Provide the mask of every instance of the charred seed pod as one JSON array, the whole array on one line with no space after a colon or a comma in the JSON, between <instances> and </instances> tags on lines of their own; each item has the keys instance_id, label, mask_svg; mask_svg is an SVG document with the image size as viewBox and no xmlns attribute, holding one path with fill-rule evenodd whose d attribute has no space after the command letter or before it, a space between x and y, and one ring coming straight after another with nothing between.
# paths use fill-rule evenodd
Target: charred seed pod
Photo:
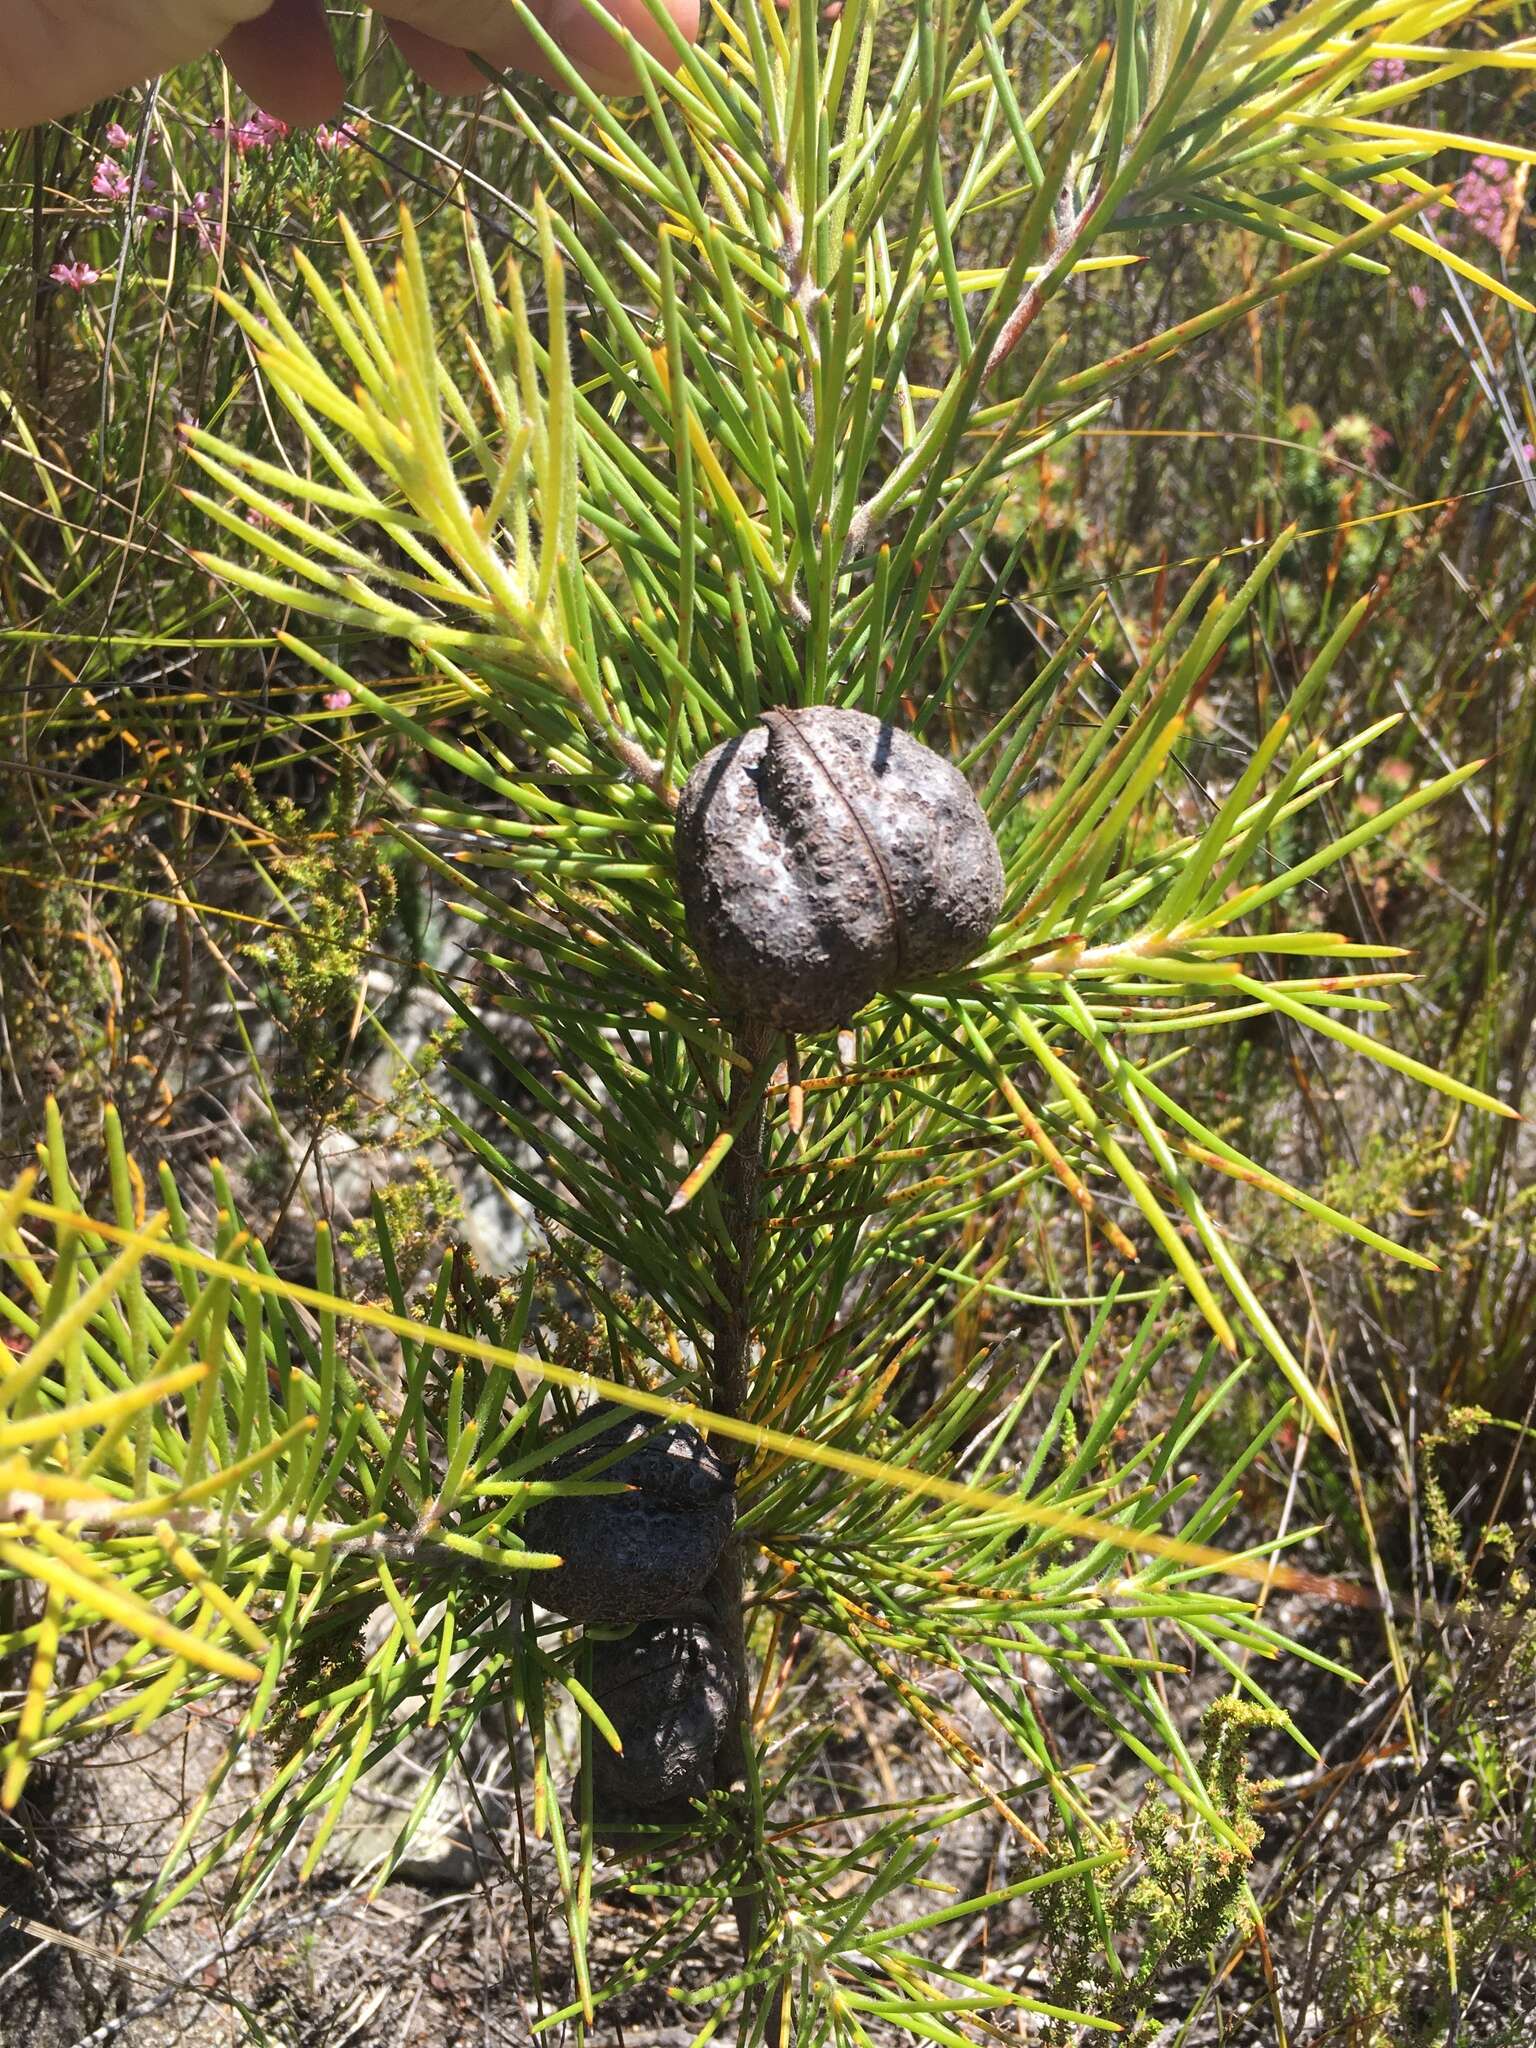
<instances>
[{"instance_id":1,"label":"charred seed pod","mask_svg":"<svg viewBox=\"0 0 1536 2048\"><path fill-rule=\"evenodd\" d=\"M551 1479L581 1478L628 1484L630 1493L550 1499L539 1503L525 1515L521 1531L528 1548L561 1555L563 1565L532 1578L532 1597L550 1610L584 1622L619 1623L671 1613L700 1592L715 1567L734 1520L733 1473L691 1426L666 1424L602 1402L589 1411L584 1423L610 1414L614 1419L595 1436L555 1457L538 1476Z\"/></svg>"},{"instance_id":2,"label":"charred seed pod","mask_svg":"<svg viewBox=\"0 0 1536 2048\"><path fill-rule=\"evenodd\" d=\"M1003 871L995 840L971 790L955 766L915 739L862 712L822 706L768 712L756 727L714 749L692 770L675 817L677 866L689 937L733 1011L795 1032L842 1026L877 991L895 989L963 964L986 943L1003 902Z\"/></svg>"},{"instance_id":3,"label":"charred seed pod","mask_svg":"<svg viewBox=\"0 0 1536 2048\"><path fill-rule=\"evenodd\" d=\"M591 1747L594 1812L607 1824L638 1814L680 1819L687 1801L705 1794L713 1787L713 1764L736 1710L736 1687L725 1648L711 1626L701 1619L675 1617L641 1624L623 1638L596 1643L592 1653L591 1690L624 1745L620 1755L595 1735Z\"/></svg>"}]
</instances>

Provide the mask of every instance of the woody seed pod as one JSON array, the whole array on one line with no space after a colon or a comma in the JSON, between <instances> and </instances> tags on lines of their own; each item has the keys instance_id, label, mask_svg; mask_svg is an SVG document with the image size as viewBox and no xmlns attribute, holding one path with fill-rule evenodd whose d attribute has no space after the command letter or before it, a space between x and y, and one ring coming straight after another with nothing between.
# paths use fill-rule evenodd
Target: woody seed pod
<instances>
[{"instance_id":1,"label":"woody seed pod","mask_svg":"<svg viewBox=\"0 0 1536 2048\"><path fill-rule=\"evenodd\" d=\"M676 819L677 866L689 937L732 1011L790 1031L814 1031L846 1024L869 997L960 966L984 946L1002 905L1003 870L995 841L974 795L956 767L917 740L862 712L819 705L802 710L770 710L751 730L713 749L694 769L682 793Z\"/></svg>"},{"instance_id":2,"label":"woody seed pod","mask_svg":"<svg viewBox=\"0 0 1536 2048\"><path fill-rule=\"evenodd\" d=\"M590 1689L624 1745L619 1755L597 1736L592 1741L593 1804L599 1818L607 1823L637 1814L679 1820L688 1800L705 1795L713 1786L713 1765L736 1709L736 1686L725 1648L711 1626L701 1619L675 1617L641 1624L625 1637L593 1645Z\"/></svg>"},{"instance_id":3,"label":"woody seed pod","mask_svg":"<svg viewBox=\"0 0 1536 2048\"><path fill-rule=\"evenodd\" d=\"M733 1474L696 1430L600 1403L583 1418L584 1423L609 1413L615 1419L597 1434L555 1457L539 1476L625 1483L632 1491L621 1494L559 1497L537 1503L523 1518L522 1535L529 1548L561 1555L561 1567L532 1576L531 1594L543 1607L578 1620L612 1624L670 1613L701 1591L714 1568L734 1520Z\"/></svg>"}]
</instances>

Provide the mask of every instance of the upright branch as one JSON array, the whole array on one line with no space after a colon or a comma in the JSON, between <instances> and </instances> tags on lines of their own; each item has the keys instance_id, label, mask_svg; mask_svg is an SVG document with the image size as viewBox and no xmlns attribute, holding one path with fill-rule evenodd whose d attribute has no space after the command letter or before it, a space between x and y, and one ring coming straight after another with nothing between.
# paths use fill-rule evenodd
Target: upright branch
<instances>
[{"instance_id":1,"label":"upright branch","mask_svg":"<svg viewBox=\"0 0 1536 2048\"><path fill-rule=\"evenodd\" d=\"M1014 352L1033 325L1046 301L1049 280L1064 277L1084 235L1100 209L1104 194L1103 185L1097 185L1081 210L1068 222L1059 225L1046 242L1051 266L1044 277L1031 282L1001 329L987 359L985 377L989 379Z\"/></svg>"},{"instance_id":2,"label":"upright branch","mask_svg":"<svg viewBox=\"0 0 1536 2048\"><path fill-rule=\"evenodd\" d=\"M746 1118L719 1174L723 1228L713 1268L721 1299L713 1331L710 1400L715 1411L735 1417L745 1416L751 1391L750 1277L759 1231L765 1103L761 1069L774 1039L771 1027L749 1021L737 1028L735 1042L744 1062L733 1066L727 1119L731 1128ZM746 1778L748 1731L751 1701L744 1608L745 1581L742 1538L734 1529L717 1566L712 1588L722 1638L735 1685L737 1711L716 1760L716 1783L725 1790ZM742 1890L733 1901L744 1961L751 1959L757 1919L755 1895Z\"/></svg>"}]
</instances>

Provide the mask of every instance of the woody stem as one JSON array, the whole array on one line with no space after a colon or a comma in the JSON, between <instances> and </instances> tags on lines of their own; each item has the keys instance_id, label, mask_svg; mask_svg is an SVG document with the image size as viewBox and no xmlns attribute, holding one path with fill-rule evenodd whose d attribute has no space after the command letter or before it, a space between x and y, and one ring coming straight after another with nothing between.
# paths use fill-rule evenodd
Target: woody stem
<instances>
[{"instance_id":1,"label":"woody stem","mask_svg":"<svg viewBox=\"0 0 1536 2048\"><path fill-rule=\"evenodd\" d=\"M717 1311L712 1343L710 1404L719 1414L740 1417L747 1412L751 1388L750 1275L759 1232L764 1115L762 1066L773 1042L773 1031L748 1022L736 1030L735 1043L744 1063L733 1068L726 1123L733 1129L744 1116L734 1145L719 1169L718 1184L724 1227L715 1258L714 1275L723 1304ZM744 1622L745 1576L741 1541L733 1534L725 1547L713 1581L724 1646L735 1684L737 1711L717 1761L717 1782L727 1788L745 1777L745 1724L750 1711L750 1680ZM734 1905L745 1960L753 1945L756 1917L754 1897L743 1894Z\"/></svg>"}]
</instances>

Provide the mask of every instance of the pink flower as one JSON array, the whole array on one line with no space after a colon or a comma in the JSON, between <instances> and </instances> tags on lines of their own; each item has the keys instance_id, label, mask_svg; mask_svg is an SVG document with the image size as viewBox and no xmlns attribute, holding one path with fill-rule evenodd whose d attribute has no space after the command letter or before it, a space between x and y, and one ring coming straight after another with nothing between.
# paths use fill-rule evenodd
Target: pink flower
<instances>
[{"instance_id":1,"label":"pink flower","mask_svg":"<svg viewBox=\"0 0 1536 2048\"><path fill-rule=\"evenodd\" d=\"M1405 60L1398 58L1384 58L1373 61L1367 72L1367 83L1375 88L1402 82L1408 73Z\"/></svg>"},{"instance_id":2,"label":"pink flower","mask_svg":"<svg viewBox=\"0 0 1536 2048\"><path fill-rule=\"evenodd\" d=\"M223 246L223 230L221 216L223 209L223 191L203 189L195 192L189 205L181 210L177 218L182 230L193 235L200 250L205 253L216 252Z\"/></svg>"},{"instance_id":3,"label":"pink flower","mask_svg":"<svg viewBox=\"0 0 1536 2048\"><path fill-rule=\"evenodd\" d=\"M118 121L110 122L104 132L104 138L109 147L115 150L131 150L136 146L137 136ZM163 143L163 135L158 125L152 122L147 131L146 141L148 146L155 147Z\"/></svg>"},{"instance_id":4,"label":"pink flower","mask_svg":"<svg viewBox=\"0 0 1536 2048\"><path fill-rule=\"evenodd\" d=\"M83 260L70 263L58 262L51 267L50 276L56 284L78 292L97 282L100 277L100 272Z\"/></svg>"},{"instance_id":5,"label":"pink flower","mask_svg":"<svg viewBox=\"0 0 1536 2048\"><path fill-rule=\"evenodd\" d=\"M210 123L208 133L216 142L228 138L241 157L253 152L267 150L290 133L288 124L256 108L236 125L219 116Z\"/></svg>"},{"instance_id":6,"label":"pink flower","mask_svg":"<svg viewBox=\"0 0 1536 2048\"><path fill-rule=\"evenodd\" d=\"M1505 228L1510 195L1506 189L1509 167L1501 160L1479 155L1454 188L1456 207L1465 224L1464 232L1481 237L1496 245L1501 241Z\"/></svg>"},{"instance_id":7,"label":"pink flower","mask_svg":"<svg viewBox=\"0 0 1536 2048\"><path fill-rule=\"evenodd\" d=\"M326 693L322 698L323 707L331 711L339 711L347 709L353 701L350 691L339 689Z\"/></svg>"},{"instance_id":8,"label":"pink flower","mask_svg":"<svg viewBox=\"0 0 1536 2048\"><path fill-rule=\"evenodd\" d=\"M1423 286L1415 284L1408 287L1408 296L1415 308L1421 312L1426 308L1428 301L1428 294Z\"/></svg>"},{"instance_id":9,"label":"pink flower","mask_svg":"<svg viewBox=\"0 0 1536 2048\"><path fill-rule=\"evenodd\" d=\"M209 134L216 140L229 139L240 156L269 149L276 143L286 138L290 131L286 123L257 108L233 127L222 116L210 123Z\"/></svg>"},{"instance_id":10,"label":"pink flower","mask_svg":"<svg viewBox=\"0 0 1536 2048\"><path fill-rule=\"evenodd\" d=\"M323 123L318 126L314 133L315 146L322 154L338 154L355 147L359 139L359 131L353 123L345 122L333 128Z\"/></svg>"},{"instance_id":11,"label":"pink flower","mask_svg":"<svg viewBox=\"0 0 1536 2048\"><path fill-rule=\"evenodd\" d=\"M91 182L91 189L100 196L114 200L124 200L130 195L131 187L130 180L120 165L110 156L104 156L96 163Z\"/></svg>"}]
</instances>

